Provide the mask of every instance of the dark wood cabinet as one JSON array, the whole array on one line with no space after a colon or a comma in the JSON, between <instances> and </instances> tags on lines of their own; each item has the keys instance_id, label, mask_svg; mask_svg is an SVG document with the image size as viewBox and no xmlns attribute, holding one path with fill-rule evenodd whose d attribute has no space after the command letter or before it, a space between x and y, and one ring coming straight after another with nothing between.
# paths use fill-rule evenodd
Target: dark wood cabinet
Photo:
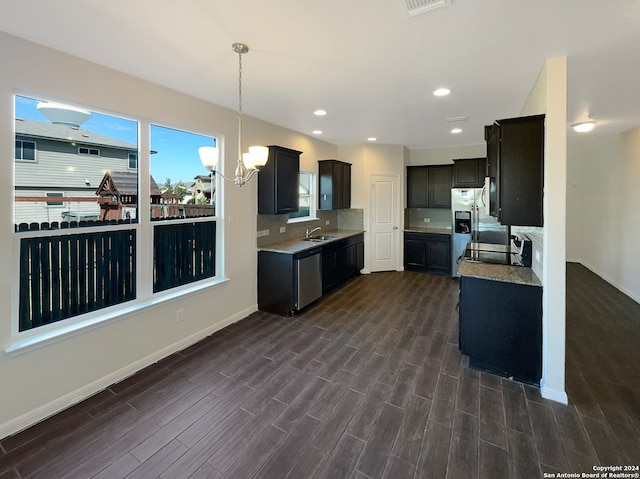
<instances>
[{"instance_id":1,"label":"dark wood cabinet","mask_svg":"<svg viewBox=\"0 0 640 479\"><path fill-rule=\"evenodd\" d=\"M364 235L358 235L331 243L323 247L322 252L322 284L323 294L330 292L354 276L360 274L360 270L364 268Z\"/></svg>"},{"instance_id":2,"label":"dark wood cabinet","mask_svg":"<svg viewBox=\"0 0 640 479\"><path fill-rule=\"evenodd\" d=\"M474 158L472 159L458 159L454 160L452 179L452 187L457 188L481 188L485 186L485 181L487 166L486 158Z\"/></svg>"},{"instance_id":3,"label":"dark wood cabinet","mask_svg":"<svg viewBox=\"0 0 640 479\"><path fill-rule=\"evenodd\" d=\"M318 179L318 206L321 210L344 209L350 208L351 202L351 164L336 160L320 160L318 163L319 178Z\"/></svg>"},{"instance_id":4,"label":"dark wood cabinet","mask_svg":"<svg viewBox=\"0 0 640 479\"><path fill-rule=\"evenodd\" d=\"M446 275L451 275L451 235L446 234L424 233L404 232L404 267L408 270L421 271Z\"/></svg>"},{"instance_id":5,"label":"dark wood cabinet","mask_svg":"<svg viewBox=\"0 0 640 479\"><path fill-rule=\"evenodd\" d=\"M538 286L519 284L462 276L460 282L459 325L459 345L462 353L469 356L469 366L534 385L539 385L542 368L542 288Z\"/></svg>"},{"instance_id":6,"label":"dark wood cabinet","mask_svg":"<svg viewBox=\"0 0 640 479\"><path fill-rule=\"evenodd\" d=\"M407 167L407 207L412 208L451 208L451 186L452 172L451 165L437 165L435 166L411 166Z\"/></svg>"},{"instance_id":7,"label":"dark wood cabinet","mask_svg":"<svg viewBox=\"0 0 640 479\"><path fill-rule=\"evenodd\" d=\"M258 214L272 215L279 214L287 214L298 211L299 207L299 159L301 152L283 147L271 145L269 149L269 155L267 163L258 174Z\"/></svg>"},{"instance_id":8,"label":"dark wood cabinet","mask_svg":"<svg viewBox=\"0 0 640 479\"><path fill-rule=\"evenodd\" d=\"M500 223L506 225L533 226L543 227L544 143L544 115L499 120L485 129L490 175L490 204L491 214L497 217Z\"/></svg>"}]
</instances>

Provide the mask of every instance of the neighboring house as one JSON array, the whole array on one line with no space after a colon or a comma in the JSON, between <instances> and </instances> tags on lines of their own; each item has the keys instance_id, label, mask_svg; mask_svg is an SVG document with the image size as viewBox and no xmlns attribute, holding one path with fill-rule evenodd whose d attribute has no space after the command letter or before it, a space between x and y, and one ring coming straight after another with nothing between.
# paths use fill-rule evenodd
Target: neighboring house
<instances>
[{"instance_id":1,"label":"neighboring house","mask_svg":"<svg viewBox=\"0 0 640 479\"><path fill-rule=\"evenodd\" d=\"M191 197L197 202L206 199L209 204L212 200L212 192L211 175L199 175L194 178L194 182L191 191ZM213 201L215 201L215 184L213 190Z\"/></svg>"},{"instance_id":2,"label":"neighboring house","mask_svg":"<svg viewBox=\"0 0 640 479\"><path fill-rule=\"evenodd\" d=\"M82 129L78 126L67 124L15 119L16 138L15 155L15 194L17 199L14 212L14 223L50 222L68 219L97 219L100 212L96 191L108 171L130 172L134 177L137 173L138 147L132 144ZM66 201L65 198L78 198L74 201Z\"/></svg>"}]
</instances>

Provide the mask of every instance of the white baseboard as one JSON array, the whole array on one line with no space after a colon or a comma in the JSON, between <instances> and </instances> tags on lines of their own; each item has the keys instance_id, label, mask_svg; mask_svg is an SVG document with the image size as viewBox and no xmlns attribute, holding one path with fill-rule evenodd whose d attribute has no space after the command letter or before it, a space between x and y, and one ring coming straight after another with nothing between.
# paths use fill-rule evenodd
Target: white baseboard
<instances>
[{"instance_id":1,"label":"white baseboard","mask_svg":"<svg viewBox=\"0 0 640 479\"><path fill-rule=\"evenodd\" d=\"M541 384L541 393L542 397L559 403L567 405L568 403L568 397L565 391L561 391L556 389L546 387L544 384Z\"/></svg>"},{"instance_id":2,"label":"white baseboard","mask_svg":"<svg viewBox=\"0 0 640 479\"><path fill-rule=\"evenodd\" d=\"M101 378L22 415L0 425L0 439L16 433L33 425L73 405L122 380L172 354L184 349L231 324L245 318L257 310L257 304L232 315L219 322L170 345Z\"/></svg>"},{"instance_id":3,"label":"white baseboard","mask_svg":"<svg viewBox=\"0 0 640 479\"><path fill-rule=\"evenodd\" d=\"M581 264L613 286L620 291L631 298L638 303L640 303L640 295L636 294L614 280L604 273L600 271L595 267L589 263L585 261L578 259L567 260L567 261L579 263Z\"/></svg>"}]
</instances>

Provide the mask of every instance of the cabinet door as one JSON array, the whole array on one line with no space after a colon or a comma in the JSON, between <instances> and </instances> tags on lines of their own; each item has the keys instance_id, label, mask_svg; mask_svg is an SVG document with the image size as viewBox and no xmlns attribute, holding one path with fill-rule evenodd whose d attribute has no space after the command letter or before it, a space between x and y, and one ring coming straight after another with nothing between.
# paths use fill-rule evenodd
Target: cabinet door
<instances>
[{"instance_id":1,"label":"cabinet door","mask_svg":"<svg viewBox=\"0 0 640 479\"><path fill-rule=\"evenodd\" d=\"M429 235L432 236L440 236L437 238L428 239L426 244L427 256L427 271L440 274L451 274L451 254L450 239L448 235Z\"/></svg>"},{"instance_id":2,"label":"cabinet door","mask_svg":"<svg viewBox=\"0 0 640 479\"><path fill-rule=\"evenodd\" d=\"M299 155L288 151L278 151L276 154L276 170L275 174L276 202L276 214L283 214L298 211L299 207Z\"/></svg>"},{"instance_id":3,"label":"cabinet door","mask_svg":"<svg viewBox=\"0 0 640 479\"><path fill-rule=\"evenodd\" d=\"M258 214L272 215L277 214L285 214L298 211L299 207L299 158L300 152L286 148L272 145L269 149L269 157L267 163L258 174Z\"/></svg>"},{"instance_id":4,"label":"cabinet door","mask_svg":"<svg viewBox=\"0 0 640 479\"><path fill-rule=\"evenodd\" d=\"M533 226L543 227L543 169L544 147L544 116L534 116L500 122L500 168L499 189L500 201L499 221L506 225Z\"/></svg>"},{"instance_id":5,"label":"cabinet door","mask_svg":"<svg viewBox=\"0 0 640 479\"><path fill-rule=\"evenodd\" d=\"M456 188L480 188L484 186L484 181L486 170L486 158L476 158L474 159L468 159L454 160L452 186Z\"/></svg>"},{"instance_id":6,"label":"cabinet door","mask_svg":"<svg viewBox=\"0 0 640 479\"><path fill-rule=\"evenodd\" d=\"M442 166L435 166L429 167L429 179L428 183L429 187L429 207L434 208L451 208L451 166L447 165Z\"/></svg>"},{"instance_id":7,"label":"cabinet door","mask_svg":"<svg viewBox=\"0 0 640 479\"><path fill-rule=\"evenodd\" d=\"M425 208L429 207L428 180L428 174L429 170L427 166L414 166L410 167L407 167L407 207L412 208L416 208L420 207Z\"/></svg>"},{"instance_id":8,"label":"cabinet door","mask_svg":"<svg viewBox=\"0 0 640 479\"><path fill-rule=\"evenodd\" d=\"M342 199L341 203L340 208L347 209L351 208L351 165L344 162L341 166L341 187L342 193L341 195Z\"/></svg>"},{"instance_id":9,"label":"cabinet door","mask_svg":"<svg viewBox=\"0 0 640 479\"><path fill-rule=\"evenodd\" d=\"M323 294L324 294L333 289L337 283L336 264L336 253L335 249L329 248L323 248L322 259L322 282Z\"/></svg>"},{"instance_id":10,"label":"cabinet door","mask_svg":"<svg viewBox=\"0 0 640 479\"><path fill-rule=\"evenodd\" d=\"M408 269L426 270L427 266L427 254L426 241L419 235L405 235L404 246L404 266Z\"/></svg>"},{"instance_id":11,"label":"cabinet door","mask_svg":"<svg viewBox=\"0 0 640 479\"><path fill-rule=\"evenodd\" d=\"M498 192L499 184L499 174L500 130L498 125L494 124L485 127L485 138L487 145L487 176L489 176L489 189L490 215L497 218L499 213L499 196Z\"/></svg>"}]
</instances>

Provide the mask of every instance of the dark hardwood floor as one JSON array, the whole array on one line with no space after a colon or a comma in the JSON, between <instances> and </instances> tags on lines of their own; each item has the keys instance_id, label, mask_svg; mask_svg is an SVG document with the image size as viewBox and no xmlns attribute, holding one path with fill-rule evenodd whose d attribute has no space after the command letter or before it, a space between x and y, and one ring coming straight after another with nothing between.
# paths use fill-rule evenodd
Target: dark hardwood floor
<instances>
[{"instance_id":1,"label":"dark hardwood floor","mask_svg":"<svg viewBox=\"0 0 640 479\"><path fill-rule=\"evenodd\" d=\"M593 472L593 465L640 465L640 306L580 265L568 264L567 383L569 407L542 399L538 389L468 368L458 350L456 305L459 284L450 278L412 272L380 273L358 277L297 317L287 319L259 312L164 360L53 417L0 442L0 479L31 478L312 478L541 478L544 472Z\"/></svg>"}]
</instances>

